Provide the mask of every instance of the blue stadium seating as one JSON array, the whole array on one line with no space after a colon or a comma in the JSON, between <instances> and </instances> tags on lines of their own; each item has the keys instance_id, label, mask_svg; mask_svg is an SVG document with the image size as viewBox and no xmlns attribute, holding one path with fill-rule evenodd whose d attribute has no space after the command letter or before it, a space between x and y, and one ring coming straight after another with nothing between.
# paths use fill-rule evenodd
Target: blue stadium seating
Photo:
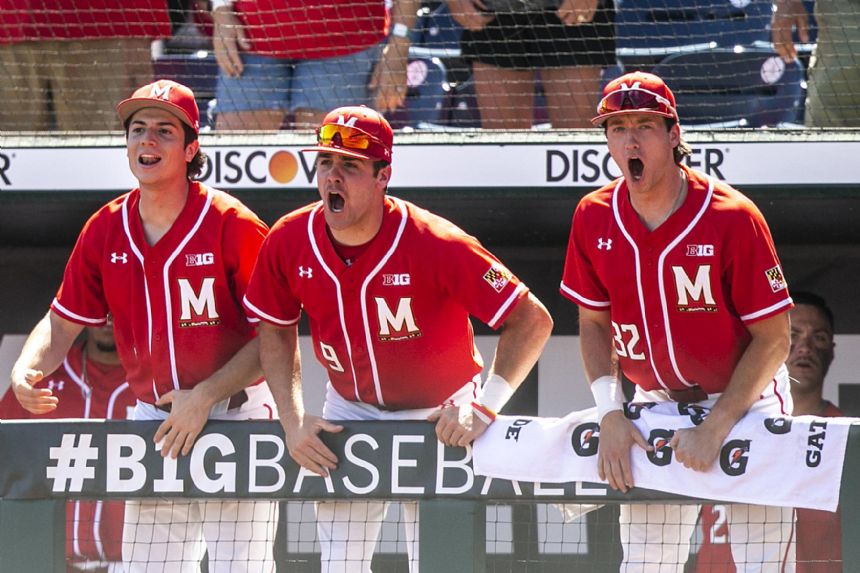
<instances>
[{"instance_id":1,"label":"blue stadium seating","mask_svg":"<svg viewBox=\"0 0 860 573\"><path fill-rule=\"evenodd\" d=\"M426 7L421 10L413 30L411 55L425 57L458 57L460 53L460 40L463 29L452 17L446 3L442 3L434 8Z\"/></svg>"},{"instance_id":2,"label":"blue stadium seating","mask_svg":"<svg viewBox=\"0 0 860 573\"><path fill-rule=\"evenodd\" d=\"M773 50L754 48L733 50L717 48L668 56L653 67L653 72L663 78L672 89L676 97L682 125L703 124L756 127L800 123L804 101L804 70L799 61L785 65Z\"/></svg>"},{"instance_id":3,"label":"blue stadium seating","mask_svg":"<svg viewBox=\"0 0 860 573\"><path fill-rule=\"evenodd\" d=\"M705 48L730 47L737 45L747 46L759 41L770 41L769 25L772 12L771 0L752 0L744 7L742 2L731 2L727 0L616 0L616 44L618 57L626 62L656 63L664 56L675 53Z\"/></svg>"},{"instance_id":4,"label":"blue stadium seating","mask_svg":"<svg viewBox=\"0 0 860 573\"><path fill-rule=\"evenodd\" d=\"M446 77L447 73L444 64L437 58L411 58L408 67L408 90L405 106L391 113L385 115L395 129L408 128L430 128L444 124L449 106L450 90Z\"/></svg>"},{"instance_id":5,"label":"blue stadium seating","mask_svg":"<svg viewBox=\"0 0 860 573\"><path fill-rule=\"evenodd\" d=\"M412 59L408 65L408 77L409 91L407 97L408 123L412 126L419 126L423 124L432 124L437 125L442 122L443 113L447 108L449 93L445 67L437 57L428 59Z\"/></svg>"}]
</instances>

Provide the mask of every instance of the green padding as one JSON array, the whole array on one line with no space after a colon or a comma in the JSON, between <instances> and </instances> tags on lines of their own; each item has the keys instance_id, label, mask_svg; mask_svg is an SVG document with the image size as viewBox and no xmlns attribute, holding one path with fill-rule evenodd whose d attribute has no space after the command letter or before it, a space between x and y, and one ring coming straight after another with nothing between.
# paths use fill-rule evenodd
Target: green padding
<instances>
[{"instance_id":1,"label":"green padding","mask_svg":"<svg viewBox=\"0 0 860 573\"><path fill-rule=\"evenodd\" d=\"M11 501L0 500L0 571L18 572L61 573L65 572L65 501L59 500Z\"/></svg>"},{"instance_id":2,"label":"green padding","mask_svg":"<svg viewBox=\"0 0 860 573\"><path fill-rule=\"evenodd\" d=\"M419 537L420 569L422 573L482 573L486 571L486 505L482 502L447 500L434 500L420 503L420 533Z\"/></svg>"},{"instance_id":3,"label":"green padding","mask_svg":"<svg viewBox=\"0 0 860 573\"><path fill-rule=\"evenodd\" d=\"M840 493L840 505L842 533L843 564L860 563L860 521L857 516L860 515L860 487L858 487L858 477L860 477L860 425L853 425L850 429L845 456Z\"/></svg>"}]
</instances>

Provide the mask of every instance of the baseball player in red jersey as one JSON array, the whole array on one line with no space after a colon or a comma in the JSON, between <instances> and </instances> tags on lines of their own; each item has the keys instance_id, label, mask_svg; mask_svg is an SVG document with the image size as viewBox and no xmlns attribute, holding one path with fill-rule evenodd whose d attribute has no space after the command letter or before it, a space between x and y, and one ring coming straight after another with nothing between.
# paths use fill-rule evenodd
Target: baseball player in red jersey
<instances>
[{"instance_id":1,"label":"baseball player in red jersey","mask_svg":"<svg viewBox=\"0 0 860 573\"><path fill-rule=\"evenodd\" d=\"M809 415L823 417L836 417L844 415L835 405L823 398L823 383L834 357L834 316L826 301L819 295L809 292L793 292L792 296L795 306L790 312L792 344L787 364L792 383L791 390L794 406L793 415ZM801 508L796 508L797 573L839 573L843 572L841 544L842 538L840 513ZM698 552L695 573L733 573L736 569L729 547L728 526L724 505L703 506L700 522L702 530L702 544Z\"/></svg>"},{"instance_id":2,"label":"baseball player in red jersey","mask_svg":"<svg viewBox=\"0 0 860 573\"><path fill-rule=\"evenodd\" d=\"M389 123L375 111L364 106L338 108L327 114L318 130L318 145L303 151L316 152L316 172L320 201L286 215L274 225L263 246L246 295L246 310L260 319L261 362L278 404L290 454L302 467L325 476L339 461L317 436L321 432L338 432L343 428L328 420L387 420L428 419L437 422L436 434L444 444L465 446L482 433L534 365L551 331L552 321L544 307L508 269L473 238L449 222L410 203L385 195L390 178L393 136ZM324 571L368 571L386 506L382 502L318 503L317 516ZM316 358L328 371L329 381L322 417L304 411L296 325L303 310L308 317ZM501 332L488 380L481 386L482 359L474 344L470 314ZM407 546L412 570L417 570L417 503L405 504Z\"/></svg>"},{"instance_id":3,"label":"baseball player in red jersey","mask_svg":"<svg viewBox=\"0 0 860 573\"><path fill-rule=\"evenodd\" d=\"M669 443L676 461L695 471L711 468L730 429L752 408L777 415L792 413L787 374L784 363L789 347L788 311L792 304L767 224L754 204L735 189L679 164L689 150L681 137L674 96L660 77L636 71L606 84L593 124L604 126L610 154L624 176L583 198L574 212L561 292L580 307L580 341L585 370L597 405L601 428L597 470L612 488L625 492L635 484L630 462L631 446L653 449L625 416L612 361L615 354L621 373L636 385L635 402L693 402L710 410L701 425L677 431ZM697 506L637 505L621 506L621 536L624 549L623 571L682 571L698 513ZM740 559L748 571L793 571L792 510L751 506L727 506L745 518L732 519L734 540L744 542ZM746 532L746 517L767 526Z\"/></svg>"},{"instance_id":4,"label":"baseball player in red jersey","mask_svg":"<svg viewBox=\"0 0 860 573\"><path fill-rule=\"evenodd\" d=\"M261 377L257 338L241 307L253 263L268 228L237 199L192 180L206 163L198 142L199 113L192 91L167 79L142 87L116 107L126 128L128 162L140 186L105 205L88 220L69 259L62 284L47 316L33 329L12 372L12 384L20 403L31 412L41 413L56 407L57 400L50 390L31 386L57 366L82 327L103 324L109 311L114 318L117 349L137 401L133 417L138 420L163 420L154 438L163 456L187 454L208 418L229 419L272 418L274 410L272 397ZM267 502L151 501L127 502L123 557L130 572L157 570L196 571L207 548L210 572L271 571L275 504Z\"/></svg>"},{"instance_id":5,"label":"baseball player in red jersey","mask_svg":"<svg viewBox=\"0 0 860 573\"><path fill-rule=\"evenodd\" d=\"M60 368L38 382L36 386L50 388L58 400L57 408L41 416L32 414L20 405L10 388L0 402L0 419L127 419L135 403L116 351L111 324L103 327L89 327L81 340L73 345ZM106 572L121 569L121 552L124 506L122 501L97 501L75 500L67 503L66 516L66 544L67 568L70 573L81 571Z\"/></svg>"}]
</instances>

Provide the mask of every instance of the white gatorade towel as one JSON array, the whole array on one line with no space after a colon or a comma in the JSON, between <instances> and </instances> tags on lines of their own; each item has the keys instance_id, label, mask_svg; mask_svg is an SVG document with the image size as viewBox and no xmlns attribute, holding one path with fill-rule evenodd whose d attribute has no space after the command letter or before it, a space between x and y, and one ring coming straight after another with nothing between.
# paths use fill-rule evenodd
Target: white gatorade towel
<instances>
[{"instance_id":1,"label":"white gatorade towel","mask_svg":"<svg viewBox=\"0 0 860 573\"><path fill-rule=\"evenodd\" d=\"M649 453L634 445L631 455L635 485L639 487L710 500L835 511L838 503L845 449L850 425L860 422L859 418L775 417L752 411L738 422L725 441L718 459L709 471L699 472L686 468L676 461L668 444L675 430L692 427L703 420L709 410L700 406L674 403L626 404L627 415L655 450ZM474 444L473 465L476 474L501 479L548 483L563 483L577 481L601 483L597 470L597 448L600 432L595 408L573 412L563 418L500 416Z\"/></svg>"}]
</instances>

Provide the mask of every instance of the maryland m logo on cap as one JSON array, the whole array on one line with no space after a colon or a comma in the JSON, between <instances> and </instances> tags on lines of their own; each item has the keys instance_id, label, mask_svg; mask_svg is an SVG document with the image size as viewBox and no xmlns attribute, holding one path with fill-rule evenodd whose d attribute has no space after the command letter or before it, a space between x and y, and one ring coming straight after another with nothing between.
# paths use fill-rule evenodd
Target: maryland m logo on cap
<instances>
[{"instance_id":1,"label":"maryland m logo on cap","mask_svg":"<svg viewBox=\"0 0 860 573\"><path fill-rule=\"evenodd\" d=\"M171 80L162 79L137 89L130 98L124 100L117 105L117 111L124 126L136 112L145 108L158 108L167 111L175 116L181 121L193 129L195 133L199 133L199 111L193 91L185 86Z\"/></svg>"}]
</instances>

